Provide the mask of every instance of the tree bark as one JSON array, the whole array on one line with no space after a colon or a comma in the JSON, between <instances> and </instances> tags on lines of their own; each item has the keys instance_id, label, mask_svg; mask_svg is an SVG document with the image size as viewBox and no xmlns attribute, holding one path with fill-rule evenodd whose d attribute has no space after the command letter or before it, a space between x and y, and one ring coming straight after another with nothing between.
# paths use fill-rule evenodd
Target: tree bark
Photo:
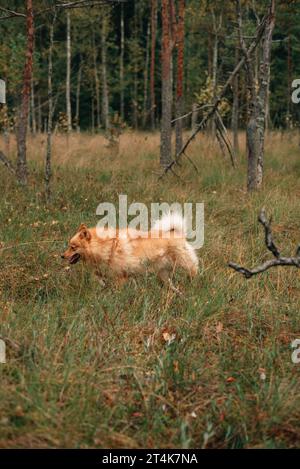
<instances>
[{"instance_id":1,"label":"tree bark","mask_svg":"<svg viewBox=\"0 0 300 469\"><path fill-rule=\"evenodd\" d=\"M134 79L133 87L133 124L136 131L138 127L138 59L137 55L138 41L137 15L137 0L134 0L134 37L135 45L134 49L133 66L133 81Z\"/></svg>"},{"instance_id":2,"label":"tree bark","mask_svg":"<svg viewBox=\"0 0 300 469\"><path fill-rule=\"evenodd\" d=\"M221 11L218 23L214 9L212 7L211 11L213 27L213 35L212 58L212 66L211 64L212 71L211 80L212 84L213 98L214 102L217 96L218 72L218 66L219 44L219 34L222 27L223 12ZM209 130L210 130L212 136L216 135L215 121L213 119L210 124Z\"/></svg>"},{"instance_id":3,"label":"tree bark","mask_svg":"<svg viewBox=\"0 0 300 469\"><path fill-rule=\"evenodd\" d=\"M259 71L259 88L257 104L258 105L257 124L259 136L259 150L257 164L257 188L261 187L263 179L264 151L265 132L267 115L267 107L269 95L269 83L271 59L271 52L273 32L275 24L275 0L271 0L270 9L270 19L266 26L265 32L262 45L262 56Z\"/></svg>"},{"instance_id":4,"label":"tree bark","mask_svg":"<svg viewBox=\"0 0 300 469\"><path fill-rule=\"evenodd\" d=\"M41 95L39 90L38 94L38 98L37 96L38 102L38 121L37 119L38 127L38 132L41 133L42 133L42 116L41 99Z\"/></svg>"},{"instance_id":5,"label":"tree bark","mask_svg":"<svg viewBox=\"0 0 300 469\"><path fill-rule=\"evenodd\" d=\"M37 129L36 122L36 114L35 103L34 84L33 76L32 74L31 81L31 114L32 132L33 136L37 135L36 134Z\"/></svg>"},{"instance_id":6,"label":"tree bark","mask_svg":"<svg viewBox=\"0 0 300 469\"><path fill-rule=\"evenodd\" d=\"M249 116L246 130L247 140L248 162L247 187L249 192L257 189L261 186L263 178L264 146L265 125L266 117L266 104L268 95L270 59L272 41L272 37L275 21L275 0L270 0L269 13L269 17L263 33L262 42L262 58L259 73L258 92L256 88L255 71L253 65L253 57L250 57L247 51L242 32L242 21L240 0L237 0L237 14L240 45L245 58L245 62L249 94Z\"/></svg>"},{"instance_id":7,"label":"tree bark","mask_svg":"<svg viewBox=\"0 0 300 469\"><path fill-rule=\"evenodd\" d=\"M291 35L289 30L288 34L287 49L287 70L288 74L287 95L287 117L286 115L287 128L290 129L291 127L291 94L292 74L292 60L291 39Z\"/></svg>"},{"instance_id":8,"label":"tree bark","mask_svg":"<svg viewBox=\"0 0 300 469\"><path fill-rule=\"evenodd\" d=\"M121 29L120 48L120 115L123 122L124 120L124 68L124 56L125 42L124 21L124 6L125 5L121 4L121 16L120 25Z\"/></svg>"},{"instance_id":9,"label":"tree bark","mask_svg":"<svg viewBox=\"0 0 300 469\"><path fill-rule=\"evenodd\" d=\"M67 54L67 62L66 85L66 103L67 125L67 129L68 133L72 131L72 123L71 100L71 88L70 84L71 74L71 28L70 11L68 8L66 12L67 20L67 38L66 42Z\"/></svg>"},{"instance_id":10,"label":"tree bark","mask_svg":"<svg viewBox=\"0 0 300 469\"><path fill-rule=\"evenodd\" d=\"M151 127L153 131L155 128L155 62L156 42L157 20L157 0L151 0L151 54L150 77L150 105Z\"/></svg>"},{"instance_id":11,"label":"tree bark","mask_svg":"<svg viewBox=\"0 0 300 469\"><path fill-rule=\"evenodd\" d=\"M109 96L108 92L107 73L107 46L106 42L107 30L107 16L104 12L102 17L101 38L101 55L102 61L101 65L102 73L102 117L103 123L105 130L108 130L110 126L109 117Z\"/></svg>"},{"instance_id":12,"label":"tree bark","mask_svg":"<svg viewBox=\"0 0 300 469\"><path fill-rule=\"evenodd\" d=\"M239 140L238 136L239 120L239 75L237 74L234 79L233 86L233 96L232 115L232 119L231 124L233 136L233 149L236 156L239 152ZM238 46L236 46L235 51L235 65L237 65L239 61L239 50Z\"/></svg>"},{"instance_id":13,"label":"tree bark","mask_svg":"<svg viewBox=\"0 0 300 469\"><path fill-rule=\"evenodd\" d=\"M148 113L148 86L149 66L149 55L150 35L150 21L148 21L147 29L146 50L145 64L144 77L144 88L143 109L143 128L145 128L147 123Z\"/></svg>"},{"instance_id":14,"label":"tree bark","mask_svg":"<svg viewBox=\"0 0 300 469\"><path fill-rule=\"evenodd\" d=\"M25 61L24 72L21 107L18 121L17 134L17 177L20 184L25 185L27 184L27 171L26 148L27 127L29 110L29 103L33 63L34 33L34 24L32 4L32 0L26 0L26 20L27 42L26 56Z\"/></svg>"},{"instance_id":15,"label":"tree bark","mask_svg":"<svg viewBox=\"0 0 300 469\"><path fill-rule=\"evenodd\" d=\"M177 27L177 72L176 95L176 116L177 118L183 115L183 90L184 68L184 27L185 5L185 0L179 0L178 18ZM178 119L175 124L176 146L176 155L180 150L182 148L183 142L182 132L183 128L183 119Z\"/></svg>"},{"instance_id":16,"label":"tree bark","mask_svg":"<svg viewBox=\"0 0 300 469\"><path fill-rule=\"evenodd\" d=\"M49 44L48 67L48 115L47 138L47 144L45 166L45 190L46 202L49 203L51 195L51 189L50 185L52 173L51 171L52 141L53 114L53 92L52 85L53 63L52 64L53 46L54 26L56 19L56 10L54 14L53 20L50 26Z\"/></svg>"},{"instance_id":17,"label":"tree bark","mask_svg":"<svg viewBox=\"0 0 300 469\"><path fill-rule=\"evenodd\" d=\"M82 61L80 56L80 62L77 77L76 97L76 112L75 116L76 128L76 132L79 133L80 131L80 91L81 87L82 67Z\"/></svg>"},{"instance_id":18,"label":"tree bark","mask_svg":"<svg viewBox=\"0 0 300 469\"><path fill-rule=\"evenodd\" d=\"M160 163L163 168L167 167L170 163L172 159L171 153L172 155L171 134L172 130L171 126L172 110L172 97L171 62L171 36L170 31L171 27L170 16L170 0L162 0L162 76L162 106L161 129L160 159Z\"/></svg>"},{"instance_id":19,"label":"tree bark","mask_svg":"<svg viewBox=\"0 0 300 469\"><path fill-rule=\"evenodd\" d=\"M92 26L93 30L92 31L92 48L93 52L94 72L95 89L96 111L96 122L97 128L99 131L101 127L101 123L100 102L100 87L98 71L97 60L97 51L95 37L94 26Z\"/></svg>"}]
</instances>

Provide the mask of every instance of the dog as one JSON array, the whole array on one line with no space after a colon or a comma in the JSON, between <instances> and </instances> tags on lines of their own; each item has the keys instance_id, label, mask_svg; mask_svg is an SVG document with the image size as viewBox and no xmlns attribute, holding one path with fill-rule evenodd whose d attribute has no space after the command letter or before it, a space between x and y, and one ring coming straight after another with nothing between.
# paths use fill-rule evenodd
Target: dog
<instances>
[{"instance_id":1,"label":"dog","mask_svg":"<svg viewBox=\"0 0 300 469\"><path fill-rule=\"evenodd\" d=\"M116 230L108 228L88 228L85 224L81 224L76 234L72 237L66 251L60 256L72 265L81 260L93 268L96 274L102 281L107 276L112 276L119 285L125 282L129 277L144 273L148 270L155 272L163 284L168 284L172 290L181 293L175 287L171 280L172 275L177 268L185 270L191 279L197 274L199 261L194 248L189 243L186 238L186 230L184 218L179 213L169 212L156 222L148 232L128 228Z\"/></svg>"}]
</instances>

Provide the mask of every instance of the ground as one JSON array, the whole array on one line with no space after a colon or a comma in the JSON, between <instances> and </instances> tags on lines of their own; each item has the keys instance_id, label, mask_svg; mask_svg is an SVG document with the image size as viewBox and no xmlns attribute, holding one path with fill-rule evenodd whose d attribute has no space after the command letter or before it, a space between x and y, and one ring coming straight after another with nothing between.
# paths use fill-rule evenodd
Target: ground
<instances>
[{"instance_id":1,"label":"ground","mask_svg":"<svg viewBox=\"0 0 300 469\"><path fill-rule=\"evenodd\" d=\"M189 153L198 166L198 174L186 159L178 172L180 180L172 174L158 182L159 135L127 133L122 135L118 156L115 149L105 148L103 137L85 135L55 136L51 205L44 205L43 161L45 154L45 135L30 139L28 151L30 174L28 189L21 189L4 167L0 168L1 201L0 254L0 296L1 336L7 338L7 364L0 364L0 447L31 447L210 448L297 447L300 439L300 366L291 361L291 342L300 336L300 280L297 268L277 268L249 280L226 267L229 260L251 267L270 256L265 247L262 229L257 220L258 211L264 206L268 215L273 215L274 237L284 254L293 254L299 242L300 214L300 167L298 135L273 133L267 137L264 186L260 192L250 195L246 193L246 166L244 152L239 155L237 169L233 169L214 144L201 135L193 144ZM60 257L68 239L82 222L93 225L97 222L96 207L102 201L117 202L119 193L127 194L130 201L205 202L205 243L198 253L200 261L199 275L191 282L180 273L173 280L185 294L181 296L162 288L155 277L149 274L118 289L111 285L104 289L80 262L68 270ZM16 146L12 140L10 152L14 156Z\"/></svg>"}]
</instances>

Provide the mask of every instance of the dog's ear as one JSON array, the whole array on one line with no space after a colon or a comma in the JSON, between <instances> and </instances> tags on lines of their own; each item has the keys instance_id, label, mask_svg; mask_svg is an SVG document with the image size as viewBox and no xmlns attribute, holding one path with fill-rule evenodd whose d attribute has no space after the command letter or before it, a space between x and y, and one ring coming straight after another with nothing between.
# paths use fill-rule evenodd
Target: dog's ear
<instances>
[{"instance_id":1,"label":"dog's ear","mask_svg":"<svg viewBox=\"0 0 300 469\"><path fill-rule=\"evenodd\" d=\"M81 239L86 239L88 242L91 238L91 236L90 232L85 224L81 224L78 230Z\"/></svg>"}]
</instances>

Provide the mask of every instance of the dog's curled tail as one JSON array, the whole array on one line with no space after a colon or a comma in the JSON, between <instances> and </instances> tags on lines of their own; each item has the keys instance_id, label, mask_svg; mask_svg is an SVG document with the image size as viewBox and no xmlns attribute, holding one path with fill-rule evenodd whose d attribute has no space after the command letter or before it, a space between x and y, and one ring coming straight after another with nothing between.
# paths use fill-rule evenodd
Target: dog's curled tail
<instances>
[{"instance_id":1,"label":"dog's curled tail","mask_svg":"<svg viewBox=\"0 0 300 469\"><path fill-rule=\"evenodd\" d=\"M178 212L169 212L165 214L164 214L161 219L156 220L152 228L152 230L156 231L169 232L174 231L184 236L186 236L187 230L186 226L186 222L183 216Z\"/></svg>"}]
</instances>

